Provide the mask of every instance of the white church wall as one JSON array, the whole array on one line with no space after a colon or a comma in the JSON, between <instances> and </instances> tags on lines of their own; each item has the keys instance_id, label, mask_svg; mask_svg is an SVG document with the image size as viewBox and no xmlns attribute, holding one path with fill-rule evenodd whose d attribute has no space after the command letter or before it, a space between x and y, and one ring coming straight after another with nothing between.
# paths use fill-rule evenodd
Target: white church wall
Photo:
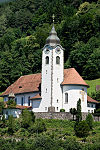
<instances>
[{"instance_id":1,"label":"white church wall","mask_svg":"<svg viewBox=\"0 0 100 150\"><path fill-rule=\"evenodd\" d=\"M48 107L46 108L50 107L50 101L51 103L50 99L51 101L51 64L52 58L51 60L52 51L53 50L49 49L49 53L45 53L45 52L47 48L44 48L43 52L42 53L42 75L41 88L41 92L42 100L40 104L40 107L38 111L41 112L46 112L49 110L45 110L45 107ZM49 64L46 64L46 59L47 55L49 58Z\"/></svg>"},{"instance_id":2,"label":"white church wall","mask_svg":"<svg viewBox=\"0 0 100 150\"><path fill-rule=\"evenodd\" d=\"M80 97L81 101L81 106L82 110L80 111L84 112L88 112L87 107L87 87L83 86L71 85L64 85L63 88L63 104L62 108L64 108L66 112L69 112L70 110L70 108L77 108L77 102L79 99ZM68 93L68 103L65 103L65 93ZM81 92L83 88L84 90L84 94L85 92L84 96L84 100L82 100L82 96L80 92Z\"/></svg>"},{"instance_id":3,"label":"white church wall","mask_svg":"<svg viewBox=\"0 0 100 150\"><path fill-rule=\"evenodd\" d=\"M63 61L63 51L61 47L57 46L53 51L53 106L55 107L55 111L58 112L60 111L62 104L62 91L61 86L60 86L63 81L64 68ZM60 58L60 64L56 64L56 57L59 56ZM60 53L55 52L57 51L55 50L60 49Z\"/></svg>"}]
</instances>

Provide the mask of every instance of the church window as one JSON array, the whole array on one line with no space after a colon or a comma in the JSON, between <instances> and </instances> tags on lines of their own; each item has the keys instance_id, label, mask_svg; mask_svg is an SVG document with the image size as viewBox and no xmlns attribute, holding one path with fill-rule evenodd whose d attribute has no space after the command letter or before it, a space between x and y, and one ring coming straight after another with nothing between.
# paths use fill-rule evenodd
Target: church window
<instances>
[{"instance_id":1,"label":"church window","mask_svg":"<svg viewBox=\"0 0 100 150\"><path fill-rule=\"evenodd\" d=\"M93 113L93 110L91 110L91 113Z\"/></svg>"},{"instance_id":2,"label":"church window","mask_svg":"<svg viewBox=\"0 0 100 150\"><path fill-rule=\"evenodd\" d=\"M57 82L59 82L59 79L57 77Z\"/></svg>"},{"instance_id":3,"label":"church window","mask_svg":"<svg viewBox=\"0 0 100 150\"><path fill-rule=\"evenodd\" d=\"M15 101L17 105L17 98L15 98Z\"/></svg>"},{"instance_id":4,"label":"church window","mask_svg":"<svg viewBox=\"0 0 100 150\"><path fill-rule=\"evenodd\" d=\"M47 107L45 107L45 112L47 109Z\"/></svg>"},{"instance_id":5,"label":"church window","mask_svg":"<svg viewBox=\"0 0 100 150\"><path fill-rule=\"evenodd\" d=\"M57 102L58 104L58 100L57 98Z\"/></svg>"},{"instance_id":6,"label":"church window","mask_svg":"<svg viewBox=\"0 0 100 150\"><path fill-rule=\"evenodd\" d=\"M56 58L56 64L60 64L60 57L58 55Z\"/></svg>"},{"instance_id":7,"label":"church window","mask_svg":"<svg viewBox=\"0 0 100 150\"><path fill-rule=\"evenodd\" d=\"M49 64L49 58L50 57L46 56L46 64Z\"/></svg>"},{"instance_id":8,"label":"church window","mask_svg":"<svg viewBox=\"0 0 100 150\"><path fill-rule=\"evenodd\" d=\"M28 106L30 106L30 95L28 98Z\"/></svg>"},{"instance_id":9,"label":"church window","mask_svg":"<svg viewBox=\"0 0 100 150\"><path fill-rule=\"evenodd\" d=\"M46 69L46 73L47 75L47 71Z\"/></svg>"},{"instance_id":10,"label":"church window","mask_svg":"<svg viewBox=\"0 0 100 150\"><path fill-rule=\"evenodd\" d=\"M58 111L58 106L57 109Z\"/></svg>"},{"instance_id":11,"label":"church window","mask_svg":"<svg viewBox=\"0 0 100 150\"><path fill-rule=\"evenodd\" d=\"M87 107L90 107L90 105L91 104L87 103Z\"/></svg>"},{"instance_id":12,"label":"church window","mask_svg":"<svg viewBox=\"0 0 100 150\"><path fill-rule=\"evenodd\" d=\"M90 110L88 110L88 113L90 113Z\"/></svg>"},{"instance_id":13,"label":"church window","mask_svg":"<svg viewBox=\"0 0 100 150\"><path fill-rule=\"evenodd\" d=\"M21 100L21 104L23 107L23 105L24 100L22 96Z\"/></svg>"},{"instance_id":14,"label":"church window","mask_svg":"<svg viewBox=\"0 0 100 150\"><path fill-rule=\"evenodd\" d=\"M65 93L65 103L68 103L68 93Z\"/></svg>"},{"instance_id":15,"label":"church window","mask_svg":"<svg viewBox=\"0 0 100 150\"><path fill-rule=\"evenodd\" d=\"M47 87L46 89L46 94L47 92Z\"/></svg>"}]
</instances>

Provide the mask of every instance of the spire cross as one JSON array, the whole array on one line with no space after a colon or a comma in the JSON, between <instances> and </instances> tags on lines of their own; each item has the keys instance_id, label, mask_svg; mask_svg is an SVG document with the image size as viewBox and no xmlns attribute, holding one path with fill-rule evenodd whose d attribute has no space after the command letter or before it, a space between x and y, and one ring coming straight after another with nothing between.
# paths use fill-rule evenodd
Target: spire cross
<instances>
[{"instance_id":1,"label":"spire cross","mask_svg":"<svg viewBox=\"0 0 100 150\"><path fill-rule=\"evenodd\" d=\"M54 13L52 17L53 19L53 24L54 22L55 17Z\"/></svg>"}]
</instances>

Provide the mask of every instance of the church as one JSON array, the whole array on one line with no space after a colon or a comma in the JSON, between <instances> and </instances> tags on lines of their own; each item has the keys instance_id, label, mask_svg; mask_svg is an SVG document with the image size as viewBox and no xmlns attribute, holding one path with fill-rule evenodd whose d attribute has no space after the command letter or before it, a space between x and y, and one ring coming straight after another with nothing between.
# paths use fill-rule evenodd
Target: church
<instances>
[{"instance_id":1,"label":"church","mask_svg":"<svg viewBox=\"0 0 100 150\"><path fill-rule=\"evenodd\" d=\"M26 108L30 108L33 112L60 112L61 108L65 110L65 112L69 112L71 108L76 108L77 106L77 102L80 97L81 101L81 104L82 112L88 112L93 113L95 108L96 108L96 105L98 102L87 95L87 91L88 85L74 68L64 69L64 50L60 43L60 39L58 38L57 33L55 30L54 23L48 38L46 39L46 43L43 48L42 51L42 72L40 73L22 76L15 82L7 88L5 92L1 95L4 99L4 102L8 102L9 98L14 98L14 101L15 99L17 105L15 110L19 110ZM9 113L6 107L5 112L8 115L12 113L11 109ZM15 116L20 112L16 111Z\"/></svg>"}]
</instances>

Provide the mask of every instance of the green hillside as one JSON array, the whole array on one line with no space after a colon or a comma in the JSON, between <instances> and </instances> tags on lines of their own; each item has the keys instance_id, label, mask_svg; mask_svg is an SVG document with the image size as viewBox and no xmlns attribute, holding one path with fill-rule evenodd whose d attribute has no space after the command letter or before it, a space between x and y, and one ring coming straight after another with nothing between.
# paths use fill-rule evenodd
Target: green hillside
<instances>
[{"instance_id":1,"label":"green hillside","mask_svg":"<svg viewBox=\"0 0 100 150\"><path fill-rule=\"evenodd\" d=\"M41 72L42 56L42 48L44 47L46 39L47 38L52 27L52 15L55 14L55 26L57 33L58 37L60 38L61 44L64 49L64 67L67 68L71 67L76 69L81 76L86 80L92 80L96 79L100 77L100 22L100 0L93 1L93 0L89 1L79 0L52 0L54 1L46 0L13 0L4 4L0 3L0 92L4 91L7 87L16 81L20 76L35 73Z\"/></svg>"},{"instance_id":2,"label":"green hillside","mask_svg":"<svg viewBox=\"0 0 100 150\"><path fill-rule=\"evenodd\" d=\"M91 80L86 80L86 83L90 86L87 91L89 95L90 94L92 94L90 93L95 92L96 88L96 85L100 85L100 77L99 79Z\"/></svg>"}]
</instances>

